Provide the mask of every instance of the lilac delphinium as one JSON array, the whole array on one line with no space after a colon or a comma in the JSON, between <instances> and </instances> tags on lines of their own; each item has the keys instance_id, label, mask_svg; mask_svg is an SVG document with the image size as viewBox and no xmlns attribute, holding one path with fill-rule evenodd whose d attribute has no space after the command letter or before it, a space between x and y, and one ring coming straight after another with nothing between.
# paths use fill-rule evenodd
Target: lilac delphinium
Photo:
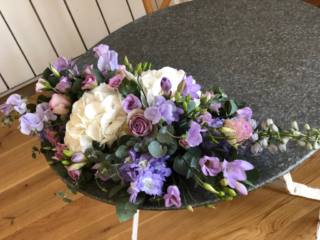
<instances>
[{"instance_id":1,"label":"lilac delphinium","mask_svg":"<svg viewBox=\"0 0 320 240\"><path fill-rule=\"evenodd\" d=\"M185 86L181 94L181 96L187 96L189 93L191 96L191 100L195 99L199 99L199 95L196 93L201 89L201 85L197 84L194 84L193 81L194 81L192 76L190 76L185 79Z\"/></svg>"},{"instance_id":2,"label":"lilac delphinium","mask_svg":"<svg viewBox=\"0 0 320 240\"><path fill-rule=\"evenodd\" d=\"M181 203L180 192L178 187L174 185L167 187L167 194L165 194L163 198L165 201L165 205L166 207L170 207L170 206L174 205L178 207L181 207Z\"/></svg>"},{"instance_id":3,"label":"lilac delphinium","mask_svg":"<svg viewBox=\"0 0 320 240\"><path fill-rule=\"evenodd\" d=\"M189 122L191 123L190 128L187 133L186 136L186 141L190 147L194 147L199 145L201 144L203 140L202 137L201 132L205 132L206 131L205 129L201 129L201 126L196 122L192 120Z\"/></svg>"},{"instance_id":4,"label":"lilac delphinium","mask_svg":"<svg viewBox=\"0 0 320 240\"><path fill-rule=\"evenodd\" d=\"M227 162L225 159L222 164L222 169L224 178L228 180L229 184L230 187L236 189L239 193L243 195L247 195L248 193L246 187L241 183L237 181L245 181L247 178L245 171L251 170L255 167L250 163L246 161L240 160L236 160L231 162Z\"/></svg>"},{"instance_id":5,"label":"lilac delphinium","mask_svg":"<svg viewBox=\"0 0 320 240\"><path fill-rule=\"evenodd\" d=\"M27 99L21 99L21 96L17 94L13 94L7 99L6 104L9 105L14 105L14 109L19 113L22 114L26 112L27 108L27 103L26 105Z\"/></svg>"},{"instance_id":6,"label":"lilac delphinium","mask_svg":"<svg viewBox=\"0 0 320 240\"><path fill-rule=\"evenodd\" d=\"M157 195L161 197L162 193L163 180L160 174L155 174L150 171L147 171L145 172L139 176L138 182L138 186L140 190L146 192L147 194L157 196Z\"/></svg>"},{"instance_id":7,"label":"lilac delphinium","mask_svg":"<svg viewBox=\"0 0 320 240\"><path fill-rule=\"evenodd\" d=\"M179 115L185 112L181 109L182 108L176 107L175 103L171 100L167 100L162 96L155 96L154 101L151 107L146 108L144 115L146 119L152 121L152 124L156 124L162 119L164 120L168 123L166 124L170 124L174 121L179 121Z\"/></svg>"}]
</instances>

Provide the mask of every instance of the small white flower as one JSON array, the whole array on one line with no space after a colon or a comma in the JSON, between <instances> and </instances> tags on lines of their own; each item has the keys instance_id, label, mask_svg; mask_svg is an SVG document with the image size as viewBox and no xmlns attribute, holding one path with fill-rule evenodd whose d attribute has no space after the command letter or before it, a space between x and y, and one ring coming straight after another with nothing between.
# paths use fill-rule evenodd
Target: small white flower
<instances>
[{"instance_id":1,"label":"small white flower","mask_svg":"<svg viewBox=\"0 0 320 240\"><path fill-rule=\"evenodd\" d=\"M66 132L65 143L69 148L73 152L84 151L88 148L92 148L92 142L96 141L101 144L106 144L110 147L114 141L118 139L122 131L122 125L126 120L126 114L123 109L118 93L108 88L106 84L101 84L100 86L84 93L82 97L76 102L74 103L70 117L70 119L66 126Z\"/></svg>"}]
</instances>

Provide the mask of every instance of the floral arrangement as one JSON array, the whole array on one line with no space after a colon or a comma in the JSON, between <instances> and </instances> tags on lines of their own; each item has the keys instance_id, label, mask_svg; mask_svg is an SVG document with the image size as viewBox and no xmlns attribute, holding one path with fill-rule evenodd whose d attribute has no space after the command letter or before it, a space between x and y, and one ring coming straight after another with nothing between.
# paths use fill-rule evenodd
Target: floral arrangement
<instances>
[{"instance_id":1,"label":"floral arrangement","mask_svg":"<svg viewBox=\"0 0 320 240\"><path fill-rule=\"evenodd\" d=\"M223 90L214 84L206 91L201 92L201 87L192 76L187 76L184 71L166 67L159 70L151 70L151 63L140 64L134 69L126 57L123 65L118 65L118 54L105 45L92 48L98 61L96 69L86 64L80 73L75 61L59 57L58 62L52 62L36 84L36 92L49 92L36 98L37 105L29 103L26 98L17 94L10 95L5 104L0 105L0 109L4 114L2 118L3 128L15 119L19 119L21 133L39 137L41 148L34 147L32 157L36 158L36 152L53 151L55 156L47 163L61 165L57 173L63 177L70 176L73 180L74 186L68 186L67 194L61 193L56 194L66 202L73 202L67 197L68 193L77 193L78 188L82 188L86 181L95 181L107 197L116 197L116 210L120 221L125 221L132 217L147 198L169 207L174 206L180 208L183 201L190 212L194 210L186 200L186 194L199 205L209 208L215 208L211 205L198 203L191 194L189 189L191 185L185 182L195 181L192 186L203 188L222 200L230 201L238 194L247 195L249 187L254 187L252 182L260 178L260 172L243 156L247 152L258 156L266 148L272 153L285 152L287 141L292 140L311 151L318 149L320 131L305 124L306 133L300 133L296 122L292 122L292 128L287 131L279 129L270 118L260 124L252 118L252 110L243 102L228 100ZM114 187L108 190L103 186L105 181L114 181Z\"/></svg>"}]
</instances>

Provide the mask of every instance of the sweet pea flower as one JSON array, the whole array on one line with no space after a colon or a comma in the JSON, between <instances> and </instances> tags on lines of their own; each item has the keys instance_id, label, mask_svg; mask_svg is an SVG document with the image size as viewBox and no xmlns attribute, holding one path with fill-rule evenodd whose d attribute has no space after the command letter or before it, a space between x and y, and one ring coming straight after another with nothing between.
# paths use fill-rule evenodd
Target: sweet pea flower
<instances>
[{"instance_id":1,"label":"sweet pea flower","mask_svg":"<svg viewBox=\"0 0 320 240\"><path fill-rule=\"evenodd\" d=\"M69 170L71 167L72 166L65 166L65 167L68 171L68 175L74 180L79 180L80 178L81 172L82 174L82 169L74 170L73 171Z\"/></svg>"},{"instance_id":2,"label":"sweet pea flower","mask_svg":"<svg viewBox=\"0 0 320 240\"><path fill-rule=\"evenodd\" d=\"M200 132L204 132L207 130L201 129L201 126L197 123L195 121L191 120L190 123L191 123L190 128L186 135L186 141L190 147L194 147L197 146L202 143L203 139L202 140L202 136Z\"/></svg>"},{"instance_id":3,"label":"sweet pea flower","mask_svg":"<svg viewBox=\"0 0 320 240\"><path fill-rule=\"evenodd\" d=\"M60 115L66 115L69 111L69 110L65 108L71 106L71 102L69 98L68 98L64 95L59 94L55 93L54 93L51 98L50 103L49 101L49 106L52 110L52 114L53 113Z\"/></svg>"},{"instance_id":4,"label":"sweet pea flower","mask_svg":"<svg viewBox=\"0 0 320 240\"><path fill-rule=\"evenodd\" d=\"M95 51L95 57L98 58L98 62L97 65L99 70L102 71L113 71L118 69L119 68L118 63L118 53L112 50L112 51L109 50L109 46L100 44L98 47L93 48L93 51Z\"/></svg>"},{"instance_id":5,"label":"sweet pea flower","mask_svg":"<svg viewBox=\"0 0 320 240\"><path fill-rule=\"evenodd\" d=\"M236 142L240 142L251 137L253 132L252 126L251 125L246 119L242 118L240 118L240 119L232 121L231 119L227 119L224 124L224 128L225 127L235 130L237 132L223 133L227 136L235 136L236 138ZM227 141L231 141L233 140L229 140Z\"/></svg>"},{"instance_id":6,"label":"sweet pea flower","mask_svg":"<svg viewBox=\"0 0 320 240\"><path fill-rule=\"evenodd\" d=\"M117 74L117 75L110 79L109 78L109 82L107 86L107 87L111 89L118 89L118 87L119 87L121 83L124 78L124 76L120 74Z\"/></svg>"},{"instance_id":7,"label":"sweet pea flower","mask_svg":"<svg viewBox=\"0 0 320 240\"><path fill-rule=\"evenodd\" d=\"M248 107L244 107L246 108L238 109L236 112L236 117L238 118L251 119L252 115L252 110Z\"/></svg>"},{"instance_id":8,"label":"sweet pea flower","mask_svg":"<svg viewBox=\"0 0 320 240\"><path fill-rule=\"evenodd\" d=\"M36 108L36 112L40 118L42 118L44 122L46 122L50 120L55 121L57 118L57 116L52 113L50 107L49 108L49 103L40 103L42 104L38 104Z\"/></svg>"},{"instance_id":9,"label":"sweet pea flower","mask_svg":"<svg viewBox=\"0 0 320 240\"><path fill-rule=\"evenodd\" d=\"M44 130L46 133L46 137L48 141L52 144L52 146L56 147L58 142L60 138L59 136L54 136L58 133L54 131L49 130L51 129L46 129Z\"/></svg>"},{"instance_id":10,"label":"sweet pea flower","mask_svg":"<svg viewBox=\"0 0 320 240\"><path fill-rule=\"evenodd\" d=\"M40 78L36 84L35 88L36 92L44 92L41 90L44 90L48 88L41 83L44 83L49 84L49 82L47 80Z\"/></svg>"},{"instance_id":11,"label":"sweet pea flower","mask_svg":"<svg viewBox=\"0 0 320 240\"><path fill-rule=\"evenodd\" d=\"M210 104L209 109L214 112L217 113L218 117L219 115L219 110L221 107L221 103L217 103L219 104Z\"/></svg>"},{"instance_id":12,"label":"sweet pea flower","mask_svg":"<svg viewBox=\"0 0 320 240\"><path fill-rule=\"evenodd\" d=\"M180 192L178 187L174 185L172 185L167 188L167 194L164 195L163 198L165 201L165 205L166 207L170 207L170 206L174 205L178 207L181 207L182 204L181 203Z\"/></svg>"},{"instance_id":13,"label":"sweet pea flower","mask_svg":"<svg viewBox=\"0 0 320 240\"><path fill-rule=\"evenodd\" d=\"M0 106L0 112L3 112L5 116L7 115L14 109L12 105L10 104L3 104L1 105Z\"/></svg>"},{"instance_id":14,"label":"sweet pea flower","mask_svg":"<svg viewBox=\"0 0 320 240\"><path fill-rule=\"evenodd\" d=\"M250 163L246 161L240 160L236 160L231 162L227 162L225 159L222 164L222 169L224 177L225 178L229 181L229 186L232 188L236 189L239 193L243 195L247 195L247 189L243 188L243 184L236 182L239 181L245 181L247 178L245 171L251 170L255 167Z\"/></svg>"},{"instance_id":15,"label":"sweet pea flower","mask_svg":"<svg viewBox=\"0 0 320 240\"><path fill-rule=\"evenodd\" d=\"M119 67L116 73L117 74L119 74L125 77L129 80L132 80L134 76L133 75L133 74L127 71L125 65L119 65Z\"/></svg>"},{"instance_id":16,"label":"sweet pea flower","mask_svg":"<svg viewBox=\"0 0 320 240\"><path fill-rule=\"evenodd\" d=\"M85 85L81 88L82 90L87 89L91 89L95 88L91 85L93 84L97 86L98 84L96 78L93 73L91 73L87 75L85 79L85 80L81 83Z\"/></svg>"},{"instance_id":17,"label":"sweet pea flower","mask_svg":"<svg viewBox=\"0 0 320 240\"><path fill-rule=\"evenodd\" d=\"M165 77L163 77L161 81L161 87L163 91L165 96L167 96L171 95L170 92L170 91L172 87L172 85L169 79Z\"/></svg>"},{"instance_id":18,"label":"sweet pea flower","mask_svg":"<svg viewBox=\"0 0 320 240\"><path fill-rule=\"evenodd\" d=\"M68 82L68 78L64 76L62 78L61 76L60 82L56 85L55 89L56 89L61 93L65 93L65 90L69 88L71 88L72 84L69 80Z\"/></svg>"},{"instance_id":19,"label":"sweet pea flower","mask_svg":"<svg viewBox=\"0 0 320 240\"><path fill-rule=\"evenodd\" d=\"M183 113L183 110L175 105L175 103L171 100L166 100L163 96L157 95L159 96L155 96L154 101L151 107L146 108L144 116L154 124L156 124L162 119L164 120L168 123L166 124L170 124L174 121L179 121L179 115Z\"/></svg>"},{"instance_id":20,"label":"sweet pea flower","mask_svg":"<svg viewBox=\"0 0 320 240\"><path fill-rule=\"evenodd\" d=\"M129 94L122 102L124 111L127 113L128 113L132 110L137 108L141 108L142 107L141 100L140 102L139 98L132 94Z\"/></svg>"},{"instance_id":21,"label":"sweet pea flower","mask_svg":"<svg viewBox=\"0 0 320 240\"><path fill-rule=\"evenodd\" d=\"M194 81L192 76L190 76L185 79L185 86L181 94L181 96L187 96L189 93L191 96L191 100L195 99L199 99L199 95L196 93L201 89L201 85L192 83L194 82Z\"/></svg>"},{"instance_id":22,"label":"sweet pea flower","mask_svg":"<svg viewBox=\"0 0 320 240\"><path fill-rule=\"evenodd\" d=\"M21 116L19 120L20 122L20 129L22 133L26 135L30 135L32 131L41 131L43 128L43 121L37 114L29 113L24 114L26 115Z\"/></svg>"},{"instance_id":23,"label":"sweet pea flower","mask_svg":"<svg viewBox=\"0 0 320 240\"><path fill-rule=\"evenodd\" d=\"M15 105L14 109L21 114L25 113L27 109L27 103L26 105L27 99L21 99L21 96L17 94L13 94L7 99L6 104Z\"/></svg>"},{"instance_id":24,"label":"sweet pea flower","mask_svg":"<svg viewBox=\"0 0 320 240\"><path fill-rule=\"evenodd\" d=\"M137 136L135 137L142 136L146 136L152 132L152 127L153 129L152 122L145 118L144 114L144 110L137 108L129 112L128 116L127 117L127 125L133 136Z\"/></svg>"},{"instance_id":25,"label":"sweet pea flower","mask_svg":"<svg viewBox=\"0 0 320 240\"><path fill-rule=\"evenodd\" d=\"M99 170L97 170L95 174L95 176L96 176L103 181L108 181L106 180L110 179L110 175L107 177L102 176L98 171ZM97 163L90 169L97 169L99 168L101 163Z\"/></svg>"},{"instance_id":26,"label":"sweet pea flower","mask_svg":"<svg viewBox=\"0 0 320 240\"><path fill-rule=\"evenodd\" d=\"M221 164L219 159L215 157L203 156L199 161L200 166L202 171L205 176L215 176L222 171Z\"/></svg>"},{"instance_id":27,"label":"sweet pea flower","mask_svg":"<svg viewBox=\"0 0 320 240\"><path fill-rule=\"evenodd\" d=\"M69 62L65 57L59 57L57 62L52 62L52 66L59 72L63 70L65 70L69 68L74 64L76 60L72 61L72 59L71 58ZM78 75L78 69L76 65L75 65L71 71L74 73L72 74ZM71 78L71 73L70 73L66 76L69 78Z\"/></svg>"}]
</instances>

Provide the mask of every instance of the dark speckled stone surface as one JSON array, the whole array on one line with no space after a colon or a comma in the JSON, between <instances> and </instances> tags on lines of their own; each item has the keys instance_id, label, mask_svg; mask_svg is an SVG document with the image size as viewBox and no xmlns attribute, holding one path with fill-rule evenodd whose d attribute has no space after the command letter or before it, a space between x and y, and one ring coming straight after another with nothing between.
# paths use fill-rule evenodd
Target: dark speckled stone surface
<instances>
[{"instance_id":1,"label":"dark speckled stone surface","mask_svg":"<svg viewBox=\"0 0 320 240\"><path fill-rule=\"evenodd\" d=\"M167 66L185 70L188 74L193 76L202 85L204 89L213 83L219 84L232 99L244 101L253 109L255 118L261 121L268 117L274 119L276 124L283 128L290 128L290 120L296 120L301 123L308 123L312 126L320 127L320 10L306 3L296 0L198 0L192 2L179 5L151 14L129 24L110 35L97 44L106 44L119 53L119 63L127 55L130 61L135 64L146 61L153 63L153 68L158 69ZM248 158L260 170L262 178L254 184L259 187L269 183L295 168L312 154L305 149L291 143L288 152L272 155L265 151L262 156ZM101 192L94 182L87 189L80 191L88 196L110 204L114 204L114 199L108 199L107 194ZM211 194L198 188L192 192L197 200L206 203L212 203L220 201ZM97 63L92 48L78 60L78 66ZM147 201L142 208L152 210L167 210L169 209ZM63 181L70 182L69 177Z\"/></svg>"}]
</instances>

